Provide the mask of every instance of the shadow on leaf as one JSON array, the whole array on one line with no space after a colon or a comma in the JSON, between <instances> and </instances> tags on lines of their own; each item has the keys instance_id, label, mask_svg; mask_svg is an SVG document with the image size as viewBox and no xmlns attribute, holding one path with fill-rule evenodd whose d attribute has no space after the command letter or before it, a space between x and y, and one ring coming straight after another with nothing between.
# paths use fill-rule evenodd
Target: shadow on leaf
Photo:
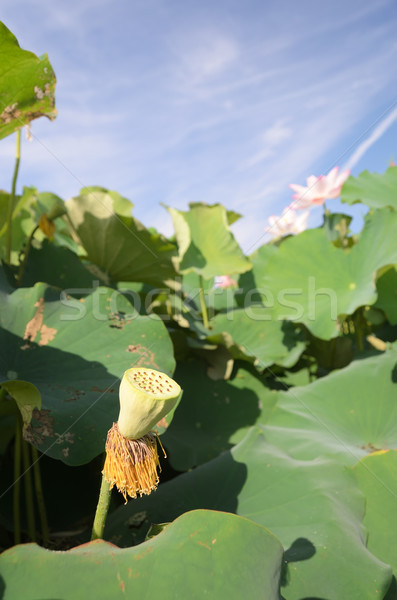
<instances>
[{"instance_id":1,"label":"shadow on leaf","mask_svg":"<svg viewBox=\"0 0 397 600\"><path fill-rule=\"evenodd\" d=\"M289 563L293 563L308 560L314 556L316 552L315 547L311 541L305 538L297 538L285 552L284 555L284 563L280 583L281 587L284 587L288 585L289 581L288 567ZM301 600L310 600L308 598ZM323 599L315 599L319 600Z\"/></svg>"}]
</instances>

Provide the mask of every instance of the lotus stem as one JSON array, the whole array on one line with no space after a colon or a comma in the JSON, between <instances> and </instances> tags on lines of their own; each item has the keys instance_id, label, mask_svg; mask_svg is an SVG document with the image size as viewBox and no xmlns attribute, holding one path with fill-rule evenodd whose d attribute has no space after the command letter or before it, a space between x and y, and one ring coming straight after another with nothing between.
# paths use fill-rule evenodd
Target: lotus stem
<instances>
[{"instance_id":1,"label":"lotus stem","mask_svg":"<svg viewBox=\"0 0 397 600\"><path fill-rule=\"evenodd\" d=\"M49 537L49 532L48 523L45 504L42 486L38 452L36 448L32 444L31 448L33 465L33 474L35 487L36 497L41 525L42 537L42 542L45 547L48 543Z\"/></svg>"},{"instance_id":2,"label":"lotus stem","mask_svg":"<svg viewBox=\"0 0 397 600\"><path fill-rule=\"evenodd\" d=\"M95 516L92 531L91 540L99 539L103 539L103 535L105 526L106 519L109 507L111 496L111 488L110 484L103 475L102 478L100 492Z\"/></svg>"},{"instance_id":3,"label":"lotus stem","mask_svg":"<svg viewBox=\"0 0 397 600\"><path fill-rule=\"evenodd\" d=\"M21 475L21 454L22 438L20 417L17 414L16 423L14 449L14 476L13 499L14 536L14 541L15 545L21 543L21 530L20 507L20 497Z\"/></svg>"},{"instance_id":4,"label":"lotus stem","mask_svg":"<svg viewBox=\"0 0 397 600\"><path fill-rule=\"evenodd\" d=\"M28 531L31 541L35 541L36 538L34 507L34 502L32 482L31 471L31 464L29 454L29 447L27 442L22 439L22 454L24 471L25 489L25 495L26 511Z\"/></svg>"},{"instance_id":5,"label":"lotus stem","mask_svg":"<svg viewBox=\"0 0 397 600\"><path fill-rule=\"evenodd\" d=\"M363 309L359 308L356 313L354 321L354 325L356 338L357 347L359 352L361 352L364 350L363 335L363 331L362 327L364 320L362 314L362 310Z\"/></svg>"},{"instance_id":6,"label":"lotus stem","mask_svg":"<svg viewBox=\"0 0 397 600\"><path fill-rule=\"evenodd\" d=\"M199 276L200 296L200 300L201 310L204 328L209 329L209 325L207 309L205 302L205 300L203 278L200 274Z\"/></svg>"},{"instance_id":7,"label":"lotus stem","mask_svg":"<svg viewBox=\"0 0 397 600\"><path fill-rule=\"evenodd\" d=\"M21 131L19 128L16 133L16 157L14 170L12 182L12 187L11 192L8 203L7 220L6 252L6 261L9 265L11 261L12 237L12 216L15 202L16 194L16 185L18 174L20 161L21 145Z\"/></svg>"},{"instance_id":8,"label":"lotus stem","mask_svg":"<svg viewBox=\"0 0 397 600\"><path fill-rule=\"evenodd\" d=\"M22 285L21 284L23 275L30 250L33 239L36 232L39 228L38 224L37 226L35 226L30 235L26 243L24 251L24 256L22 261L20 264L18 272L18 286Z\"/></svg>"}]
</instances>

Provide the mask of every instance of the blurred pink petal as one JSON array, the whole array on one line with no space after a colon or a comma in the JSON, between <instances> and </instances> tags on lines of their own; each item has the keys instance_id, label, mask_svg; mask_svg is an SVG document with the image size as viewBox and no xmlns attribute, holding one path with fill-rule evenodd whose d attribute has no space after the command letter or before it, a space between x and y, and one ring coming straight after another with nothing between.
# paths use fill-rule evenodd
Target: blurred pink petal
<instances>
[{"instance_id":1,"label":"blurred pink petal","mask_svg":"<svg viewBox=\"0 0 397 600\"><path fill-rule=\"evenodd\" d=\"M346 170L338 173L339 168L335 167L326 175L321 175L317 177L313 175L307 178L307 187L296 184L290 184L290 188L296 193L293 196L294 201L290 206L295 210L297 210L311 207L315 205L320 205L324 203L326 199L333 199L339 197L342 186L350 174L350 170Z\"/></svg>"},{"instance_id":2,"label":"blurred pink petal","mask_svg":"<svg viewBox=\"0 0 397 600\"><path fill-rule=\"evenodd\" d=\"M294 211L291 206L287 206L283 211L281 216L273 215L268 218L269 226L264 230L271 234L274 239L285 235L294 234L299 234L307 228L307 222L310 212L311 211L306 211L300 214Z\"/></svg>"},{"instance_id":3,"label":"blurred pink petal","mask_svg":"<svg viewBox=\"0 0 397 600\"><path fill-rule=\"evenodd\" d=\"M229 276L227 275L223 275L225 276L219 276L215 277L214 289L215 288L221 288L225 289L233 286L237 286L238 285L236 281Z\"/></svg>"}]
</instances>

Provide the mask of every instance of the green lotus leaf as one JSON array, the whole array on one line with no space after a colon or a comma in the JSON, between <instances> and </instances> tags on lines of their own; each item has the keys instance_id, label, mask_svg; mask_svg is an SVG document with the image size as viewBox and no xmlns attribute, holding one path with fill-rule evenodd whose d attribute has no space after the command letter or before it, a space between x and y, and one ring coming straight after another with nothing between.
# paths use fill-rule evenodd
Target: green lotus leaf
<instances>
[{"instance_id":1,"label":"green lotus leaf","mask_svg":"<svg viewBox=\"0 0 397 600\"><path fill-rule=\"evenodd\" d=\"M381 273L377 279L376 283L378 298L374 307L382 309L385 313L391 325L397 325L397 265L392 265Z\"/></svg>"},{"instance_id":2,"label":"green lotus leaf","mask_svg":"<svg viewBox=\"0 0 397 600\"><path fill-rule=\"evenodd\" d=\"M9 294L0 292L0 380L19 379L29 382L37 387L42 397L42 410L34 410L31 422L24 435L40 450L69 464L77 465L87 462L103 451L107 432L119 414L118 389L120 377L127 368L143 365L171 374L174 368L172 344L164 325L158 317L142 317L133 312L132 307L117 290L99 287L93 290L90 295L78 300L44 284L37 284L31 288L18 289Z\"/></svg>"},{"instance_id":3,"label":"green lotus leaf","mask_svg":"<svg viewBox=\"0 0 397 600\"><path fill-rule=\"evenodd\" d=\"M239 307L245 307L251 304L263 305L263 297L257 289L256 281L261 282L267 271L268 262L273 255L277 253L278 248L277 244L269 243L258 248L249 258L253 266L253 269L240 275L238 283L239 283L239 287L238 294L236 294L236 300ZM227 308L230 308L230 303Z\"/></svg>"},{"instance_id":4,"label":"green lotus leaf","mask_svg":"<svg viewBox=\"0 0 397 600\"><path fill-rule=\"evenodd\" d=\"M266 307L248 306L244 309L231 310L225 313L220 313L213 318L211 332L207 339L211 342L218 343L225 345L234 358L240 358L252 362L259 371L275 363L282 366L291 367L297 362L305 347L302 332L291 323L287 321L273 320L271 312Z\"/></svg>"},{"instance_id":5,"label":"green lotus leaf","mask_svg":"<svg viewBox=\"0 0 397 600\"><path fill-rule=\"evenodd\" d=\"M53 120L56 116L54 93L56 80L55 75L47 56L38 57L31 52L21 49L16 38L6 26L0 22L0 140L40 116L45 116Z\"/></svg>"},{"instance_id":6,"label":"green lotus leaf","mask_svg":"<svg viewBox=\"0 0 397 600\"><path fill-rule=\"evenodd\" d=\"M159 534L138 546L126 549L122 549L100 540L79 546L66 552L51 552L34 544L17 546L3 553L0 559L0 566L4 583L4 600L18 599L31 600L41 598L61 598L65 600L86 600L87 592L98 600L115 600L124 596L130 598L188 598L193 600L231 598L261 598L266 591L266 600L279 600L279 584L283 553L282 546L275 536L263 527L246 519L229 514L199 510L184 515L168 526Z\"/></svg>"},{"instance_id":7,"label":"green lotus leaf","mask_svg":"<svg viewBox=\"0 0 397 600\"><path fill-rule=\"evenodd\" d=\"M396 388L396 375L397 353L396 349L392 349L378 356L356 361L344 368L301 388L296 387L284 392L279 392L277 404L266 425L266 438L298 459L311 460L319 456L329 455L346 465L352 465L366 455L375 451L397 447L397 433L395 425L397 417Z\"/></svg>"},{"instance_id":8,"label":"green lotus leaf","mask_svg":"<svg viewBox=\"0 0 397 600\"><path fill-rule=\"evenodd\" d=\"M308 230L299 235L287 238L272 255L268 257L265 271L255 266L252 271L254 288L244 287L245 295L249 294L251 299L255 289L274 319L284 319L304 323L314 336L324 339L328 339L339 336L338 317L352 314L358 307L373 304L376 300L375 275L378 268L397 262L397 246L395 242L395 232L397 228L397 213L387 208L375 212L368 217L358 243L352 248L348 250L337 248L329 241L323 229Z\"/></svg>"},{"instance_id":9,"label":"green lotus leaf","mask_svg":"<svg viewBox=\"0 0 397 600\"><path fill-rule=\"evenodd\" d=\"M242 214L232 210L227 210L227 220L229 225L231 225L238 221L243 216ZM190 206L192 207L196 205L196 204L200 206L202 204L200 203L191 203Z\"/></svg>"},{"instance_id":10,"label":"green lotus leaf","mask_svg":"<svg viewBox=\"0 0 397 600\"><path fill-rule=\"evenodd\" d=\"M105 534L106 539L125 545L143 539L152 522L160 523L171 521L187 510L202 508L234 512L266 527L278 537L284 546L287 569L282 580L281 595L287 600L315 598L360 600L382 598L390 585L392 574L390 566L382 562L365 547L366 533L361 522L365 507L365 499L359 489L351 472L331 460L317 458L311 461L298 461L266 441L264 427L254 426L235 448L200 466L161 485L156 493L119 508L111 514Z\"/></svg>"},{"instance_id":11,"label":"green lotus leaf","mask_svg":"<svg viewBox=\"0 0 397 600\"><path fill-rule=\"evenodd\" d=\"M259 278L265 274L267 266L267 261L277 252L278 246L274 244L270 243L271 244L266 244L258 248L250 257L252 263L255 270L255 276L259 277ZM248 272L241 275L240 281L244 282L246 278L250 278L252 272Z\"/></svg>"},{"instance_id":12,"label":"green lotus leaf","mask_svg":"<svg viewBox=\"0 0 397 600\"><path fill-rule=\"evenodd\" d=\"M374 209L388 207L397 208L397 167L391 166L382 174L364 171L356 177L350 176L343 186L341 194L341 201L351 205L360 202Z\"/></svg>"},{"instance_id":13,"label":"green lotus leaf","mask_svg":"<svg viewBox=\"0 0 397 600\"><path fill-rule=\"evenodd\" d=\"M33 228L39 223L40 217L44 214L48 215L50 219L54 219L65 214L65 208L64 201L58 196L51 192L39 192L35 187L24 187L22 195L19 197L14 209L13 219L23 214L24 218L22 228L27 236L31 234Z\"/></svg>"},{"instance_id":14,"label":"green lotus leaf","mask_svg":"<svg viewBox=\"0 0 397 600\"><path fill-rule=\"evenodd\" d=\"M251 269L251 263L243 253L230 230L228 223L227 212L223 205L208 205L201 203L191 204L189 211L182 211L172 208L167 208L172 218L179 249L179 269L181 273L196 272L205 279L209 279L218 275L231 275L245 272Z\"/></svg>"},{"instance_id":15,"label":"green lotus leaf","mask_svg":"<svg viewBox=\"0 0 397 600\"><path fill-rule=\"evenodd\" d=\"M353 470L360 488L366 498L366 508L363 522L368 531L368 549L381 560L392 566L395 578L397 575L397 549L394 528L390 523L394 523L394 518L397 513L397 450L382 452L376 452L360 460Z\"/></svg>"},{"instance_id":16,"label":"green lotus leaf","mask_svg":"<svg viewBox=\"0 0 397 600\"><path fill-rule=\"evenodd\" d=\"M88 259L103 270L112 281L134 281L162 285L164 281L174 278L176 274L172 260L176 255L176 246L160 234L151 232L132 216L126 216L126 200L115 192L103 190L102 188L84 188L79 196L69 199L66 203L67 212L71 223L87 254Z\"/></svg>"},{"instance_id":17,"label":"green lotus leaf","mask_svg":"<svg viewBox=\"0 0 397 600\"><path fill-rule=\"evenodd\" d=\"M36 409L41 410L41 396L39 391L35 385L25 381L15 380L1 381L0 387L6 390L8 393L14 400L20 412L24 427L30 424L32 418L33 410Z\"/></svg>"},{"instance_id":18,"label":"green lotus leaf","mask_svg":"<svg viewBox=\"0 0 397 600\"><path fill-rule=\"evenodd\" d=\"M161 439L167 450L168 459L174 469L181 471L194 467L217 456L220 452L229 449L243 438L249 428L257 422L266 422L276 402L277 393L267 388L258 376L241 367L237 369L232 379L215 381L206 376L206 364L192 359L190 362L179 363L174 377L185 391L171 424Z\"/></svg>"},{"instance_id":19,"label":"green lotus leaf","mask_svg":"<svg viewBox=\"0 0 397 600\"><path fill-rule=\"evenodd\" d=\"M21 250L27 243L28 239L34 231L34 243L41 242L47 239L43 232L38 227L41 215L48 215L54 219L56 228L53 238L55 243L60 246L65 246L69 248L73 251L78 250L78 246L72 238L65 222L60 217L65 213L64 203L62 199L58 196L49 192L39 192L35 187L24 187L22 196L18 196L12 214L12 249L11 259L12 264L19 265L21 258L20 254ZM7 223L5 218L1 223L0 230L0 254L5 255Z\"/></svg>"},{"instance_id":20,"label":"green lotus leaf","mask_svg":"<svg viewBox=\"0 0 397 600\"><path fill-rule=\"evenodd\" d=\"M39 282L44 282L50 285L64 289L69 288L75 289L82 288L92 289L99 283L99 276L92 273L88 270L73 251L68 248L59 246L45 238L42 243L40 248L31 248L29 252L21 280L20 285L24 287L30 287Z\"/></svg>"}]
</instances>

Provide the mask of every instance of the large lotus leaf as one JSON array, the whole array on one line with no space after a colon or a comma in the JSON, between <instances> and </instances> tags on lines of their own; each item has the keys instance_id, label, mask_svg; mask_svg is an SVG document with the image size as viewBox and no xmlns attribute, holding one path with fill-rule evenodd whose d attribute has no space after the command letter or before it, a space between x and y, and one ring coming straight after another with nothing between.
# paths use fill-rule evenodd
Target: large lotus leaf
<instances>
[{"instance_id":1,"label":"large lotus leaf","mask_svg":"<svg viewBox=\"0 0 397 600\"><path fill-rule=\"evenodd\" d=\"M254 282L254 274L256 279L261 280L266 273L268 262L275 253L277 253L278 248L277 244L269 243L258 248L254 253L249 256L249 258L253 266L253 270L242 274L239 281L241 286L246 289L250 289L255 287Z\"/></svg>"},{"instance_id":2,"label":"large lotus leaf","mask_svg":"<svg viewBox=\"0 0 397 600\"><path fill-rule=\"evenodd\" d=\"M322 373L338 369L345 367L352 362L354 355L352 336L343 335L329 340L324 340L311 336L307 350L307 355L310 356L317 366L317 372ZM374 312L374 309L368 308L370 311ZM366 314L369 314L367 309Z\"/></svg>"},{"instance_id":3,"label":"large lotus leaf","mask_svg":"<svg viewBox=\"0 0 397 600\"><path fill-rule=\"evenodd\" d=\"M17 196L12 215L11 264L20 264L20 254L21 250L26 243L28 238L37 224L33 219L28 209L28 201L21 196ZM0 220L0 257L4 259L6 254L7 234L8 222L5 214L4 219ZM1 199L2 204L8 203L9 194L3 193Z\"/></svg>"},{"instance_id":4,"label":"large lotus leaf","mask_svg":"<svg viewBox=\"0 0 397 600\"><path fill-rule=\"evenodd\" d=\"M46 54L39 58L31 52L21 49L15 37L5 25L0 22L0 139L12 133L24 125L41 116L46 116L53 120L56 115L54 95L56 81L54 72Z\"/></svg>"},{"instance_id":5,"label":"large lotus leaf","mask_svg":"<svg viewBox=\"0 0 397 600\"><path fill-rule=\"evenodd\" d=\"M238 368L232 379L215 381L206 376L206 367L203 362L191 361L183 363L179 363L174 377L185 391L172 422L162 440L167 449L168 458L172 466L177 470L186 470L213 458L223 451L229 449L243 438L248 428L258 422L265 423L276 401L277 393L267 388L258 376L252 374L244 368Z\"/></svg>"},{"instance_id":6,"label":"large lotus leaf","mask_svg":"<svg viewBox=\"0 0 397 600\"><path fill-rule=\"evenodd\" d=\"M20 286L29 287L33 285L37 282L44 282L50 285L64 289L68 288L72 288L71 293L88 293L80 290L83 288L92 288L99 282L98 277L91 273L84 265L74 252L68 248L57 245L49 240L45 239L40 248L31 248L27 258L21 281L19 282Z\"/></svg>"},{"instance_id":7,"label":"large lotus leaf","mask_svg":"<svg viewBox=\"0 0 397 600\"><path fill-rule=\"evenodd\" d=\"M113 600L124 597L148 600L153 598L201 600L205 598L219 600L245 597L255 599L278 600L283 550L279 541L266 529L246 519L225 513L199 510L184 515L168 526L159 534L137 547L122 549L100 540L79 546L67 552L50 552L33 544L17 546L5 552L0 558L0 563L5 589L3 599L35 600L40 599L84 600L88 597L100 600Z\"/></svg>"},{"instance_id":8,"label":"large lotus leaf","mask_svg":"<svg viewBox=\"0 0 397 600\"><path fill-rule=\"evenodd\" d=\"M229 228L226 209L223 205L209 205L198 203L190 205L190 211L182 211L172 208L168 208L172 218L179 249L179 270L183 273L195 272L207 279L221 275L228 275L245 272L251 269L251 263L242 251Z\"/></svg>"},{"instance_id":9,"label":"large lotus leaf","mask_svg":"<svg viewBox=\"0 0 397 600\"><path fill-rule=\"evenodd\" d=\"M0 298L0 380L20 379L33 383L42 395L42 407L40 411L33 411L32 421L26 433L30 441L42 451L69 464L77 465L87 462L103 451L107 431L118 415L118 383L124 371L132 366L148 366L171 374L174 366L171 340L162 322L156 317L144 317L131 313L126 316L124 299L118 291L99 287L90 295L79 300L60 295L60 291L37 283L33 288L19 289L10 294L1 293Z\"/></svg>"},{"instance_id":10,"label":"large lotus leaf","mask_svg":"<svg viewBox=\"0 0 397 600\"><path fill-rule=\"evenodd\" d=\"M397 262L397 245L395 241L395 232L397 228L397 213L389 209L382 209L371 214L367 219L359 241L351 250L347 251L335 247L328 239L323 229L309 230L285 240L274 254L268 258L266 271L253 268L254 285L263 296L262 303L270 309L274 319L285 319L304 323L315 336L324 339L335 337L339 334L337 316L351 314L360 306L373 304L376 300L376 291L374 281L375 273L380 267ZM252 289L245 288L246 294L252 294Z\"/></svg>"},{"instance_id":11,"label":"large lotus leaf","mask_svg":"<svg viewBox=\"0 0 397 600\"><path fill-rule=\"evenodd\" d=\"M297 361L305 348L301 330L295 328L293 324L287 321L273 320L271 312L267 308L258 306L248 306L244 309L231 310L226 313L218 313L211 323L211 333L208 337L209 341L224 344L234 357L249 360L260 371L274 363L291 368Z\"/></svg>"},{"instance_id":12,"label":"large lotus leaf","mask_svg":"<svg viewBox=\"0 0 397 600\"><path fill-rule=\"evenodd\" d=\"M159 234L151 232L132 216L126 216L125 201L115 192L107 191L100 188L85 188L80 195L67 201L66 206L70 221L82 244L87 254L88 259L103 269L113 281L134 281L150 283L160 285L166 280L175 277L176 273L171 259L176 255L175 245Z\"/></svg>"},{"instance_id":13,"label":"large lotus leaf","mask_svg":"<svg viewBox=\"0 0 397 600\"><path fill-rule=\"evenodd\" d=\"M365 531L361 524L365 501L357 486L352 473L336 463L326 459L316 459L312 461L298 461L266 442L262 428L253 427L244 439L234 448L211 461L160 486L156 493L120 508L110 516L105 538L123 544L143 537L152 522L159 523L171 521L183 512L197 508L204 508L236 512L270 529L281 541L286 551L285 558L289 566L283 582L282 596L289 600L300 600L304 598L366 600L382 598L391 581L391 569L369 552L365 546Z\"/></svg>"},{"instance_id":14,"label":"large lotus leaf","mask_svg":"<svg viewBox=\"0 0 397 600\"><path fill-rule=\"evenodd\" d=\"M366 498L366 507L364 523L368 531L368 547L378 558L392 566L396 578L397 576L397 550L395 528L395 521L397 513L397 451L376 452L362 459L353 469L359 486Z\"/></svg>"},{"instance_id":15,"label":"large lotus leaf","mask_svg":"<svg viewBox=\"0 0 397 600\"><path fill-rule=\"evenodd\" d=\"M397 351L392 349L378 356L356 361L344 368L301 388L296 387L284 392L280 392L276 406L266 425L266 436L268 440L287 451L296 458L310 460L322 455L331 455L343 464L352 465L367 454L377 450L393 448L397 447L397 431L395 425L397 418L396 394L397 390L396 375Z\"/></svg>"},{"instance_id":16,"label":"large lotus leaf","mask_svg":"<svg viewBox=\"0 0 397 600\"><path fill-rule=\"evenodd\" d=\"M99 193L109 194L112 198L113 202L113 210L119 215L126 217L131 217L131 212L134 205L130 200L122 196L117 192L112 191L108 191L107 189L100 186L89 186L81 189L80 194Z\"/></svg>"},{"instance_id":17,"label":"large lotus leaf","mask_svg":"<svg viewBox=\"0 0 397 600\"><path fill-rule=\"evenodd\" d=\"M215 312L231 310L238 307L238 298L241 291L238 287L238 285L233 285L227 288L215 287L214 285L205 295L205 299L209 317L210 319Z\"/></svg>"},{"instance_id":18,"label":"large lotus leaf","mask_svg":"<svg viewBox=\"0 0 397 600\"><path fill-rule=\"evenodd\" d=\"M12 264L20 264L20 254L21 250L26 244L28 239L34 231L34 238L33 245L46 239L45 235L41 230L37 228L42 215L49 215L54 221L55 226L54 239L55 243L67 246L73 250L77 249L78 247L71 237L63 220L59 218L64 214L65 210L63 200L55 194L48 192L40 192L34 187L24 187L23 194L17 198L12 215ZM7 222L0 220L0 252L4 253L4 249L6 241Z\"/></svg>"},{"instance_id":19,"label":"large lotus leaf","mask_svg":"<svg viewBox=\"0 0 397 600\"><path fill-rule=\"evenodd\" d=\"M2 381L0 385L0 389L3 387L14 400L21 414L22 422L25 428L31 421L34 408L41 409L41 396L39 390L32 384L26 381L14 380L10 380L6 381Z\"/></svg>"},{"instance_id":20,"label":"large lotus leaf","mask_svg":"<svg viewBox=\"0 0 397 600\"><path fill-rule=\"evenodd\" d=\"M390 323L393 325L397 325L397 266L393 265L382 273L378 278L376 282L378 298L375 304L375 308L381 308L385 313Z\"/></svg>"},{"instance_id":21,"label":"large lotus leaf","mask_svg":"<svg viewBox=\"0 0 397 600\"><path fill-rule=\"evenodd\" d=\"M40 217L44 214L48 215L52 220L65 214L65 207L63 199L51 192L39 192L34 186L29 187L24 187L22 195L19 197L14 209L13 220L22 216L22 229L27 237L32 233L32 229L39 223Z\"/></svg>"},{"instance_id":22,"label":"large lotus leaf","mask_svg":"<svg viewBox=\"0 0 397 600\"><path fill-rule=\"evenodd\" d=\"M253 266L251 270L240 275L238 283L239 283L238 293L236 293L236 301L239 307L246 307L252 304L256 304L261 305L265 304L263 295L258 291L256 281L261 282L267 271L268 262L273 255L277 253L278 244L268 243L258 248L249 258Z\"/></svg>"},{"instance_id":23,"label":"large lotus leaf","mask_svg":"<svg viewBox=\"0 0 397 600\"><path fill-rule=\"evenodd\" d=\"M360 202L374 209L382 208L388 206L397 209L397 167L391 166L385 173L381 174L364 171L356 177L351 176L345 183L342 188L341 197L341 201L351 205Z\"/></svg>"},{"instance_id":24,"label":"large lotus leaf","mask_svg":"<svg viewBox=\"0 0 397 600\"><path fill-rule=\"evenodd\" d=\"M245 305L249 305L254 301L259 301L260 297L255 290L250 295L248 300L246 296L247 290L255 288L252 270L243 273L239 276L230 277L236 283L224 288L215 285L215 278L211 278L203 281L203 287L207 309L210 319L216 312L223 311L228 311ZM198 274L194 272L184 274L182 282L182 288L188 299L194 300L199 312L200 308L199 294L200 292L200 283ZM267 260L278 248L272 245L261 246L258 251L251 255L249 258L255 268L257 275L261 272L266 272Z\"/></svg>"},{"instance_id":25,"label":"large lotus leaf","mask_svg":"<svg viewBox=\"0 0 397 600\"><path fill-rule=\"evenodd\" d=\"M307 366L303 360L295 369L285 371L277 374L275 378L275 383L279 386L278 389L288 389L291 387L299 386L303 386L307 385L311 383L313 379L313 375L310 370Z\"/></svg>"}]
</instances>

